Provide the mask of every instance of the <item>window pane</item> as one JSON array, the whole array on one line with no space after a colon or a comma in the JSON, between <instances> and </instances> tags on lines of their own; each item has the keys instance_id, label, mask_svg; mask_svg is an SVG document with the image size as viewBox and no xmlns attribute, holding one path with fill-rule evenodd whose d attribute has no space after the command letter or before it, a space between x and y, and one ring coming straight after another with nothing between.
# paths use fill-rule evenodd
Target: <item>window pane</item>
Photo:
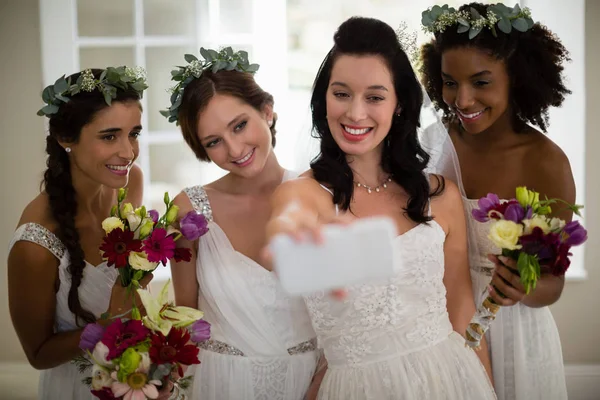
<instances>
[{"instance_id":1,"label":"window pane","mask_svg":"<svg viewBox=\"0 0 600 400\"><path fill-rule=\"evenodd\" d=\"M151 185L149 191L149 203L147 206L158 210L162 213L164 209L163 196L167 190L172 198L180 192L183 188L200 184L206 184L224 175L222 171L212 163L201 162L197 160L193 152L182 139L181 141L174 143L167 144L163 143L150 145L150 167Z\"/></svg>"},{"instance_id":2,"label":"window pane","mask_svg":"<svg viewBox=\"0 0 600 400\"><path fill-rule=\"evenodd\" d=\"M195 18L196 12L194 0L179 0L175 3L163 0L144 0L144 25L145 35L194 35L195 29Z\"/></svg>"},{"instance_id":3,"label":"window pane","mask_svg":"<svg viewBox=\"0 0 600 400\"><path fill-rule=\"evenodd\" d=\"M81 69L90 68L101 68L103 69L109 66L120 66L124 65L129 66L134 66L135 54L134 48L130 47L101 47L97 48L86 48L80 49L80 65Z\"/></svg>"},{"instance_id":4,"label":"window pane","mask_svg":"<svg viewBox=\"0 0 600 400\"><path fill-rule=\"evenodd\" d=\"M110 37L119 36L134 36L134 5L133 0L105 1L107 2L95 0L77 0L78 36L106 36Z\"/></svg>"},{"instance_id":5,"label":"window pane","mask_svg":"<svg viewBox=\"0 0 600 400\"><path fill-rule=\"evenodd\" d=\"M223 33L230 34L251 33L253 28L253 12L252 7L253 1L247 0L219 0L220 10L220 32Z\"/></svg>"},{"instance_id":6,"label":"window pane","mask_svg":"<svg viewBox=\"0 0 600 400\"><path fill-rule=\"evenodd\" d=\"M150 47L146 49L146 65L149 87L146 94L148 101L147 106L148 122L150 131L179 130L174 123L169 123L167 119L158 112L168 108L170 104L170 95L169 88L174 86L175 82L171 81L171 71L178 65L186 65L184 58L184 53L189 53L198 54L192 48L178 47Z\"/></svg>"},{"instance_id":7,"label":"window pane","mask_svg":"<svg viewBox=\"0 0 600 400\"><path fill-rule=\"evenodd\" d=\"M380 19L396 29L403 23L407 24L407 33L416 33L419 45L430 39L431 35L424 33L421 28L421 13L428 7L438 4L448 4L454 7L462 5L465 1L459 0L428 2L393 0L287 0L288 60L289 87L310 90L314 78L323 59L333 44L333 35L338 26L349 17L356 15L362 15ZM483 3L493 3L489 0L484 0Z\"/></svg>"}]
</instances>

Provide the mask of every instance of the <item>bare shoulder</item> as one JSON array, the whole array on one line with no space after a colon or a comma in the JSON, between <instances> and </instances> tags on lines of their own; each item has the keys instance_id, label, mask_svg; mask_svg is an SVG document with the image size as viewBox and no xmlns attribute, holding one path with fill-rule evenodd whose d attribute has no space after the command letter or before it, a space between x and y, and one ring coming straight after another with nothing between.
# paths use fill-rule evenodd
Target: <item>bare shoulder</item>
<instances>
[{"instance_id":1,"label":"bare shoulder","mask_svg":"<svg viewBox=\"0 0 600 400\"><path fill-rule=\"evenodd\" d=\"M439 193L431 198L431 207L434 220L440 224L445 232L448 233L451 227L455 222L456 218L461 218L464 214L463 201L461 193L456 183L449 179L445 179L441 176L432 174L430 177L430 183L433 193Z\"/></svg>"},{"instance_id":2,"label":"bare shoulder","mask_svg":"<svg viewBox=\"0 0 600 400\"><path fill-rule=\"evenodd\" d=\"M23 240L15 243L10 252L8 260L9 270L15 268L30 273L34 273L46 271L48 264L58 266L58 259L49 250L38 244L28 241ZM56 222L51 218L49 206L49 200L46 193L42 192L26 206L19 221L18 226L30 223L35 223L54 233L58 228Z\"/></svg>"},{"instance_id":3,"label":"bare shoulder","mask_svg":"<svg viewBox=\"0 0 600 400\"><path fill-rule=\"evenodd\" d=\"M318 182L309 175L302 174L300 177L283 182L275 191L272 198L273 207L276 211L280 207L292 201L296 201L308 208L316 210L320 213L331 207L332 203L332 196L328 191L324 190Z\"/></svg>"},{"instance_id":4,"label":"bare shoulder","mask_svg":"<svg viewBox=\"0 0 600 400\"><path fill-rule=\"evenodd\" d=\"M57 229L57 225L51 215L50 205L48 196L46 192L42 192L32 200L25 208L19 221L18 226L29 223L35 223L40 225L52 232L53 232Z\"/></svg>"},{"instance_id":5,"label":"bare shoulder","mask_svg":"<svg viewBox=\"0 0 600 400\"><path fill-rule=\"evenodd\" d=\"M305 197L312 197L317 193L321 194L321 192L328 194L311 175L302 174L299 177L285 181L279 185L275 192L275 196L289 195Z\"/></svg>"},{"instance_id":6,"label":"bare shoulder","mask_svg":"<svg viewBox=\"0 0 600 400\"><path fill-rule=\"evenodd\" d=\"M188 195L185 191L182 191L178 194L177 194L173 200L173 204L177 206L179 209L178 213L180 218L184 216L189 212L195 210Z\"/></svg>"},{"instance_id":7,"label":"bare shoulder","mask_svg":"<svg viewBox=\"0 0 600 400\"><path fill-rule=\"evenodd\" d=\"M432 197L432 202L436 202L444 205L448 205L461 206L462 202L462 196L458 187L452 180L444 178L443 176L435 174L430 174L429 178L430 182L431 192L438 194Z\"/></svg>"},{"instance_id":8,"label":"bare shoulder","mask_svg":"<svg viewBox=\"0 0 600 400\"><path fill-rule=\"evenodd\" d=\"M573 175L569 160L562 149L548 137L536 131L532 133L535 137L534 143L527 152L524 174L527 182L531 182L531 188L550 198L559 198L571 203L575 201L576 192Z\"/></svg>"}]
</instances>

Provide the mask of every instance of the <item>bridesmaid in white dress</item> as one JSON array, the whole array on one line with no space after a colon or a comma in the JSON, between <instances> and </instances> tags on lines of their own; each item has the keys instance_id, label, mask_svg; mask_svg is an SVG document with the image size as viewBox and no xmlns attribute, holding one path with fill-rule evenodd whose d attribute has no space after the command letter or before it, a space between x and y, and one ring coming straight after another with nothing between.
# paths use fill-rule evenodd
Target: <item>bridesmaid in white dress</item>
<instances>
[{"instance_id":1,"label":"bridesmaid in white dress","mask_svg":"<svg viewBox=\"0 0 600 400\"><path fill-rule=\"evenodd\" d=\"M328 364L317 395L319 400L452 399L457 400L494 399L495 395L486 371L474 351L465 347L465 340L458 332L463 332L475 310L468 271L466 232L460 195L455 184L439 176L425 174L429 156L418 143L417 130L423 98L421 88L407 57L390 26L376 19L354 17L343 23L334 36L334 46L325 59L315 81L311 104L314 128L320 139L321 153L302 177L282 184L274 196L273 216L267 230L270 238L280 233L299 237L301 233L318 232L322 225L344 218L389 217L394 221L400 234L392 241L395 272L393 277L376 283L351 286L342 301L322 292L305 297L309 312ZM318 383L317 378L308 398L314 398ZM487 353L481 352L482 361L487 362Z\"/></svg>"},{"instance_id":2,"label":"bridesmaid in white dress","mask_svg":"<svg viewBox=\"0 0 600 400\"><path fill-rule=\"evenodd\" d=\"M548 307L559 299L564 285L564 278L543 274L533 292L526 296L515 272L516 266L513 261L489 258L488 254L500 254L487 237L488 226L473 220L471 213L477 206L477 200L491 192L505 199L514 198L516 186L526 186L550 198L559 198L573 204L575 200L575 186L568 159L560 148L531 124L545 132L547 127L547 112L550 106L559 106L569 92L562 77L563 63L568 57L567 51L556 37L545 27L537 23L525 32L514 30L508 35L496 29L497 36L485 27L473 40L465 33L457 33L454 26L449 27L423 48L423 82L436 106L443 110L461 167L469 231L470 263L475 301L480 304L484 296L491 295L502 307L487 334L496 391L501 400L566 399L567 395L560 339L555 322ZM486 16L485 6L470 4L460 8L468 11L471 6ZM554 214L568 221L573 217L570 210ZM498 290L507 297L502 299Z\"/></svg>"},{"instance_id":3,"label":"bridesmaid in white dress","mask_svg":"<svg viewBox=\"0 0 600 400\"><path fill-rule=\"evenodd\" d=\"M25 208L11 244L8 262L8 280L9 306L13 324L30 364L40 371L39 398L46 400L71 400L92 399L90 388L81 382L84 377L70 360L83 353L78 346L83 327L90 322L107 323L99 317L105 312L115 315L123 314L131 306L130 296L117 280L118 274L116 268L109 268L99 255L99 248L105 234L100 224L110 213L120 187L129 187L128 201L139 206L142 198L142 172L134 163L138 155L138 137L141 131L141 91L128 86L126 90L118 88L110 106L97 87L73 95L65 94L70 101L59 105L57 109L47 108L49 120L49 134L46 138L47 168L44 174L43 191ZM98 79L103 70L93 70L94 79ZM81 74L77 73L70 77L73 84ZM143 284L148 284L149 276Z\"/></svg>"},{"instance_id":4,"label":"bridesmaid in white dress","mask_svg":"<svg viewBox=\"0 0 600 400\"><path fill-rule=\"evenodd\" d=\"M228 173L222 178L210 183L187 188L174 199L182 216L194 209L208 219L208 232L195 243L179 243L193 249L192 261L171 265L176 304L198 308L205 313L204 319L212 324L211 339L201 344L200 365L187 372L194 374L192 398L214 400L303 400L314 373L318 358L314 333L303 299L287 297L273 273L260 264L259 254L265 243L265 226L271 211L269 200L272 193L282 182L294 176L280 165L274 153L276 116L273 110L273 97L258 86L252 74L238 70L212 72L210 66L182 90L181 107L174 113L182 129L183 136L199 160L213 162Z\"/></svg>"}]
</instances>

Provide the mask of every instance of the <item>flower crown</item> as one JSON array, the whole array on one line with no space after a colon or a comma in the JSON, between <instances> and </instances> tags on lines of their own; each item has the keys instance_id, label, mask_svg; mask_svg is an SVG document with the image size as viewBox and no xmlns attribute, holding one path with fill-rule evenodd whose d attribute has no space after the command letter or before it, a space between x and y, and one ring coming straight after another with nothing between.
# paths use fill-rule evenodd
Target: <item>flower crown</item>
<instances>
[{"instance_id":1,"label":"flower crown","mask_svg":"<svg viewBox=\"0 0 600 400\"><path fill-rule=\"evenodd\" d=\"M402 21L399 25L395 32L398 41L411 62L416 62L418 58L417 32L410 30L406 22Z\"/></svg>"},{"instance_id":2,"label":"flower crown","mask_svg":"<svg viewBox=\"0 0 600 400\"><path fill-rule=\"evenodd\" d=\"M161 110L160 113L167 118L169 122L175 122L178 126L178 115L185 87L192 81L201 77L204 71L209 69L214 73L221 70L245 72L253 74L259 69L259 64L250 64L248 60L248 52L240 50L235 53L231 47L226 47L218 51L210 49L200 48L200 54L203 60L199 60L196 56L186 53L184 57L188 65L184 66L178 66L177 69L171 71L172 79L170 80L180 82L170 89L171 95L170 101L172 105L166 110Z\"/></svg>"},{"instance_id":3,"label":"flower crown","mask_svg":"<svg viewBox=\"0 0 600 400\"><path fill-rule=\"evenodd\" d=\"M423 30L427 32L436 33L444 32L446 28L454 25L458 25L457 32L460 33L468 32L469 39L472 39L480 33L484 27L490 29L493 35L497 37L496 27L505 34L509 34L513 28L520 32L524 32L530 29L534 24L531 15L530 9L526 7L522 9L517 3L512 9L501 3L497 3L487 7L486 14L487 15L483 16L471 6L469 11L458 11L447 5L439 6L435 6L422 12L422 20Z\"/></svg>"},{"instance_id":4,"label":"flower crown","mask_svg":"<svg viewBox=\"0 0 600 400\"><path fill-rule=\"evenodd\" d=\"M71 77L67 78L63 75L52 85L47 86L42 93L42 99L47 104L36 113L40 116L49 116L58 112L60 105L70 102L70 97L81 92L91 92L97 89L103 94L106 104L111 106L112 100L116 98L118 89L126 90L131 89L138 93L141 99L144 90L148 88L146 81L146 73L144 69L140 67L131 68L124 66L119 67L108 67L101 74L99 79L95 79L91 69L87 69L82 72L74 84L71 84Z\"/></svg>"}]
</instances>

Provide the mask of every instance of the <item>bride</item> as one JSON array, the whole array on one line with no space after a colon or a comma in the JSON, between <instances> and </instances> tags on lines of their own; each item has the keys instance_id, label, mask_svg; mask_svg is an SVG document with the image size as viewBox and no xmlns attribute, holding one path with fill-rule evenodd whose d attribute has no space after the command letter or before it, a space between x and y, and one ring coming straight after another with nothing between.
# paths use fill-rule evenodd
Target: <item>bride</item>
<instances>
[{"instance_id":1,"label":"bride","mask_svg":"<svg viewBox=\"0 0 600 400\"><path fill-rule=\"evenodd\" d=\"M266 229L269 239L280 233L296 236L301 232L311 231L316 235L319 227L340 218L363 218L377 215L392 218L401 234L393 240L396 273L394 277L378 284L358 285L349 288L343 301L334 300L328 293L316 293L305 298L314 328L328 363L318 393L318 399L494 399L495 395L484 366L489 367L487 351L477 354L466 348L464 339L456 332L464 332L475 310L467 261L466 228L460 193L455 184L439 176L425 173L430 158L420 145L417 136L422 99L422 90L393 29L379 20L354 17L343 23L334 36L334 46L325 59L315 81L311 104L314 128L320 140L320 155L300 178L283 183L274 193L273 215Z\"/></svg>"}]
</instances>

